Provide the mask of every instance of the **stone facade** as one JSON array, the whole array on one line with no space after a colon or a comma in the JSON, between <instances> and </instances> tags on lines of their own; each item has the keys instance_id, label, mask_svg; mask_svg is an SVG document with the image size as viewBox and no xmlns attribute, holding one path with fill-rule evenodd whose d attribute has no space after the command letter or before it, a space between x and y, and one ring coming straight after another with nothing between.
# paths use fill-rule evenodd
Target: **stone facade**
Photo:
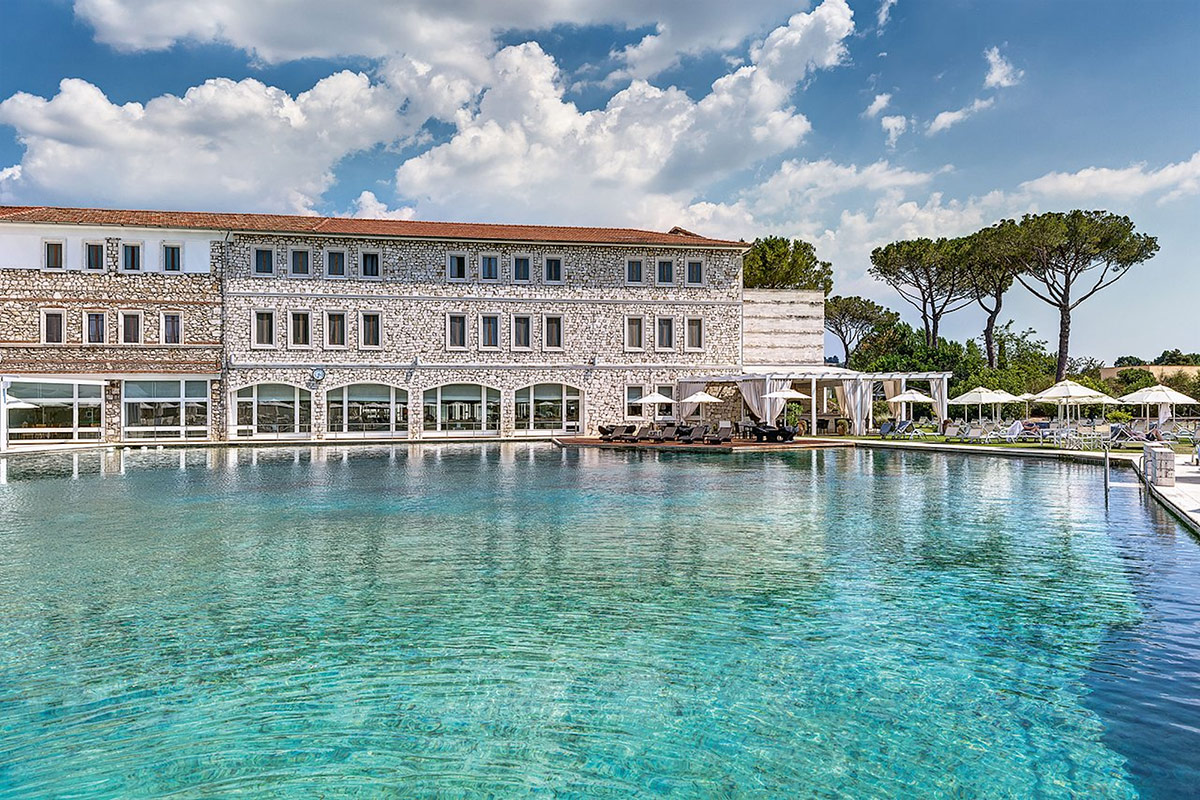
<instances>
[{"instance_id":1,"label":"stone facade","mask_svg":"<svg viewBox=\"0 0 1200 800\"><path fill-rule=\"evenodd\" d=\"M824 296L821 291L753 289L744 291L742 310L744 331L743 360L744 365L799 364L821 364L824 360Z\"/></svg>"},{"instance_id":2,"label":"stone facade","mask_svg":"<svg viewBox=\"0 0 1200 800\"><path fill-rule=\"evenodd\" d=\"M516 392L536 384L560 384L580 390L580 430L592 431L600 423L648 420L627 405L627 388L670 391L683 377L738 371L743 363L743 326L749 318L741 287L741 246L728 243L674 245L595 244L389 236L271 234L212 230L71 230L59 225L0 226L0 373L35 380L39 374L104 380L104 440L129 439L120 410L129 381L171 378L207 380L210 440L223 440L237 435L238 391L265 384L282 384L311 392L311 431L294 431L296 438L327 438L327 392L353 384L380 384L408 391L409 439L448 435L423 428L423 393L446 384L473 384L500 392L499 436L545 435L516 427ZM796 354L820 363L820 302L804 297L761 299L755 294L752 307L802 316L781 322L806 343ZM185 270L167 273L159 262L135 273L122 269L122 246L137 240L151 253L178 239L186 242ZM61 235L70 263L50 271L37 261L39 248ZM161 313L181 313L185 340L179 345L162 343ZM48 310L65 313L64 342L44 342L43 314ZM121 313L142 313L142 342L121 344ZM105 311L105 344L85 343L86 312ZM80 260L88 242L103 242L104 269L84 269ZM363 341L362 314L380 314L381 339L377 347ZM330 313L345 315L345 346L329 343L326 322ZM465 346L453 347L448 334L450 316L466 316ZM753 352L770 353L769 331L746 329ZM499 339L494 347L483 346L482 322L498 317ZM530 347L517 346L514 323L528 317ZM257 341L260 313L273 321L271 343ZM629 319L642 319L642 347L630 346ZM379 276L363 275L363 255L378 257ZM328 275L332 253L342 253L344 275ZM670 344L656 341L661 321L671 319ZM630 260L641 261L641 282L628 281ZM547 341L546 328L561 325L561 347ZM451 274L451 258L461 258L466 274ZM270 271L259 270L259 250L269 253ZM518 259L528 259L528 279L517 274ZM307 342L293 340L294 327L307 329ZM560 275L547 271L549 259L559 259ZM669 281L658 270L662 261L671 261ZM302 266L305 274L293 274L293 252ZM485 263L496 265L494 279L485 273Z\"/></svg>"}]
</instances>

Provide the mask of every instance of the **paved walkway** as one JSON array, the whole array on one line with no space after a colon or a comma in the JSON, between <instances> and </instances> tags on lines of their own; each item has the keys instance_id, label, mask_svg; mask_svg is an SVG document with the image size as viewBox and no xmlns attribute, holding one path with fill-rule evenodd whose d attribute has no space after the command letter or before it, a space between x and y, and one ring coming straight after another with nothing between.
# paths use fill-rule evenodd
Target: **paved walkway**
<instances>
[{"instance_id":1,"label":"paved walkway","mask_svg":"<svg viewBox=\"0 0 1200 800\"><path fill-rule=\"evenodd\" d=\"M1200 534L1200 467L1194 464L1194 456L1176 454L1176 479L1175 486L1154 486L1150 488L1155 493L1180 516L1186 518L1193 529Z\"/></svg>"}]
</instances>

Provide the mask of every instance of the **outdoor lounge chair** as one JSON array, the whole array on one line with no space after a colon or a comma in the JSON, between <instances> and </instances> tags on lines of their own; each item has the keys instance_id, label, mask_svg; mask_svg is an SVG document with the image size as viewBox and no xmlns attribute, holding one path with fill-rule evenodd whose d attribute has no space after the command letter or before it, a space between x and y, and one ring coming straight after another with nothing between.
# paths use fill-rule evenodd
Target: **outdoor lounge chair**
<instances>
[{"instance_id":1,"label":"outdoor lounge chair","mask_svg":"<svg viewBox=\"0 0 1200 800\"><path fill-rule=\"evenodd\" d=\"M600 440L607 442L617 440L621 436L633 434L636 429L634 425L614 425L612 426L600 426Z\"/></svg>"},{"instance_id":2,"label":"outdoor lounge chair","mask_svg":"<svg viewBox=\"0 0 1200 800\"><path fill-rule=\"evenodd\" d=\"M714 444L729 443L732 441L733 429L732 422L722 421L715 432L705 436L703 440L706 444Z\"/></svg>"},{"instance_id":3,"label":"outdoor lounge chair","mask_svg":"<svg viewBox=\"0 0 1200 800\"><path fill-rule=\"evenodd\" d=\"M628 442L637 442L649 439L653 429L651 425L644 425L637 429L636 433L622 435L617 437L617 441Z\"/></svg>"},{"instance_id":4,"label":"outdoor lounge chair","mask_svg":"<svg viewBox=\"0 0 1200 800\"><path fill-rule=\"evenodd\" d=\"M971 425L967 432L961 436L963 442L970 443L984 443L988 441L990 434L982 425Z\"/></svg>"},{"instance_id":5,"label":"outdoor lounge chair","mask_svg":"<svg viewBox=\"0 0 1200 800\"><path fill-rule=\"evenodd\" d=\"M908 439L921 438L925 438L925 432L920 429L916 424L911 421L903 421L893 432L894 436Z\"/></svg>"},{"instance_id":6,"label":"outdoor lounge chair","mask_svg":"<svg viewBox=\"0 0 1200 800\"><path fill-rule=\"evenodd\" d=\"M686 443L703 443L705 437L709 431L709 426L705 424L701 424L693 427L688 435L678 437L678 441Z\"/></svg>"},{"instance_id":7,"label":"outdoor lounge chair","mask_svg":"<svg viewBox=\"0 0 1200 800\"><path fill-rule=\"evenodd\" d=\"M886 438L895 431L895 428L891 422L884 422L880 427L879 433L881 438Z\"/></svg>"},{"instance_id":8,"label":"outdoor lounge chair","mask_svg":"<svg viewBox=\"0 0 1200 800\"><path fill-rule=\"evenodd\" d=\"M944 439L948 442L959 438L962 428L958 423L951 422L944 428L943 435Z\"/></svg>"},{"instance_id":9,"label":"outdoor lounge chair","mask_svg":"<svg viewBox=\"0 0 1200 800\"><path fill-rule=\"evenodd\" d=\"M678 430L678 425L674 424L668 424L663 429L656 431L652 431L647 438L652 441L673 441Z\"/></svg>"}]
</instances>

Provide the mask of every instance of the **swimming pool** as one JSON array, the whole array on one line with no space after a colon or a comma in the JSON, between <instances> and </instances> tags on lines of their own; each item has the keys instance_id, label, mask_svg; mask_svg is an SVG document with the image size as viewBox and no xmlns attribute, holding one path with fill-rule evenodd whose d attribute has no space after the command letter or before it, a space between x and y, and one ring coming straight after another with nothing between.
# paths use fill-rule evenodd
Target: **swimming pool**
<instances>
[{"instance_id":1,"label":"swimming pool","mask_svg":"<svg viewBox=\"0 0 1200 800\"><path fill-rule=\"evenodd\" d=\"M1135 488L1115 489L1107 506L1097 468L1060 462L860 450L742 454L626 453L513 444L417 448L145 451L11 459L0 498L0 797L225 795L324 796L420 795L703 796L1003 796L1172 797L1200 785L1200 544Z\"/></svg>"}]
</instances>

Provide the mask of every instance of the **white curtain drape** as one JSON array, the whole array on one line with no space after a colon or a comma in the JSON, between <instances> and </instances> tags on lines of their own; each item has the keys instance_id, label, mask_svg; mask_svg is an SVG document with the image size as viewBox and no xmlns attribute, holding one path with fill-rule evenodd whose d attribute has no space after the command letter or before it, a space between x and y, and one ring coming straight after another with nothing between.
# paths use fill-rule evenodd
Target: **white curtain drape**
<instances>
[{"instance_id":1,"label":"white curtain drape","mask_svg":"<svg viewBox=\"0 0 1200 800\"><path fill-rule=\"evenodd\" d=\"M705 390L707 384L703 382L680 381L677 385L678 396L677 399L680 400L697 392ZM679 419L685 419L693 414L699 408L699 404L695 403L680 403L678 409Z\"/></svg>"},{"instance_id":2,"label":"white curtain drape","mask_svg":"<svg viewBox=\"0 0 1200 800\"><path fill-rule=\"evenodd\" d=\"M838 391L839 403L845 398L844 405L842 405L842 414L850 419L852 432L856 435L862 435L865 431L865 421L863 417L863 382L856 379L842 379L841 387Z\"/></svg>"},{"instance_id":3,"label":"white curtain drape","mask_svg":"<svg viewBox=\"0 0 1200 800\"><path fill-rule=\"evenodd\" d=\"M937 416L939 425L948 417L948 382L944 379L934 379L930 381L930 395L934 401L934 412Z\"/></svg>"},{"instance_id":4,"label":"white curtain drape","mask_svg":"<svg viewBox=\"0 0 1200 800\"><path fill-rule=\"evenodd\" d=\"M768 377L766 378L745 379L738 382L739 389L750 411L761 421L772 424L782 411L786 401L780 398L768 398L764 396L787 388L791 381Z\"/></svg>"},{"instance_id":5,"label":"white curtain drape","mask_svg":"<svg viewBox=\"0 0 1200 800\"><path fill-rule=\"evenodd\" d=\"M1165 424L1172 416L1172 406L1166 402L1159 404L1158 420L1160 425Z\"/></svg>"}]
</instances>

